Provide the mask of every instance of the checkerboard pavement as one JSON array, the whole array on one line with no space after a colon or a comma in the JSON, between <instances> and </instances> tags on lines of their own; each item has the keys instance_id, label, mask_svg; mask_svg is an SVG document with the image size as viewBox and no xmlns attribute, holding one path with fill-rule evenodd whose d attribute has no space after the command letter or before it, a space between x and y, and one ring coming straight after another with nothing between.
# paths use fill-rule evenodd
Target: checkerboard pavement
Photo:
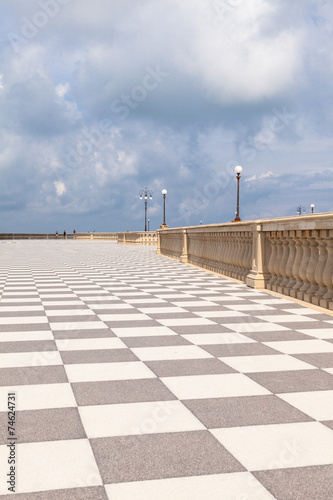
<instances>
[{"instance_id":1,"label":"checkerboard pavement","mask_svg":"<svg viewBox=\"0 0 333 500\"><path fill-rule=\"evenodd\" d=\"M7 392L16 393L18 452L16 498L27 500L153 500L157 499L190 500L294 500L333 499L333 316L248 287L242 284L157 255L154 247L122 246L112 242L78 241L25 241L0 242L0 494L6 500L14 495L7 491L6 472L8 468Z\"/></svg>"}]
</instances>

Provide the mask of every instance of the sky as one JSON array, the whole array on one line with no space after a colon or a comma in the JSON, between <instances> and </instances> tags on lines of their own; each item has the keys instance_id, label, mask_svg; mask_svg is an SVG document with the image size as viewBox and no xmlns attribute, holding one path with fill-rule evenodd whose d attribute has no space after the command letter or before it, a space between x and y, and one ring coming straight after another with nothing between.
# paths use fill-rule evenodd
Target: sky
<instances>
[{"instance_id":1,"label":"sky","mask_svg":"<svg viewBox=\"0 0 333 500\"><path fill-rule=\"evenodd\" d=\"M153 199L147 202L151 229L157 229L163 221L163 189L167 189L166 204L166 223L171 227L228 222L234 218L236 207L236 164L244 168L240 180L240 218L247 220L295 215L300 205L308 214L312 203L316 213L333 211L333 1L327 0L136 0L0 0L0 232L102 231L144 231L144 201L139 199L139 192L146 187L153 192Z\"/></svg>"}]
</instances>

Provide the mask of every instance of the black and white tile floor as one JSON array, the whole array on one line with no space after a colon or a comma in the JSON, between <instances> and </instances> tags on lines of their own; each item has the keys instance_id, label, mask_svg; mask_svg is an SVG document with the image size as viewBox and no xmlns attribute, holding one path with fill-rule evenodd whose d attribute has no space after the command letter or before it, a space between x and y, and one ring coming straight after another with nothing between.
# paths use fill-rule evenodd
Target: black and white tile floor
<instances>
[{"instance_id":1,"label":"black and white tile floor","mask_svg":"<svg viewBox=\"0 0 333 500\"><path fill-rule=\"evenodd\" d=\"M155 248L122 246L109 242L53 241L4 241L0 243L0 439L0 493L4 499L14 497L7 491L6 476L8 467L7 392L16 393L18 452L16 498L27 500L190 500L308 500L333 499L333 317L284 299L250 289L243 285L155 254Z\"/></svg>"}]
</instances>

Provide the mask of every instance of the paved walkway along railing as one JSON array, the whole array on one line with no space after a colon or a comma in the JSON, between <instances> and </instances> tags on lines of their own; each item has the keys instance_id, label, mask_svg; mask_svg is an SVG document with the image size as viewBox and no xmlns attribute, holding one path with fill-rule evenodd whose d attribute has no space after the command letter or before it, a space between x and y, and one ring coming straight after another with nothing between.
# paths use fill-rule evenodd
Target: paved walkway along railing
<instances>
[{"instance_id":1,"label":"paved walkway along railing","mask_svg":"<svg viewBox=\"0 0 333 500\"><path fill-rule=\"evenodd\" d=\"M333 213L241 222L160 230L158 232L158 253L243 281L250 287L261 289L267 289L333 310Z\"/></svg>"}]
</instances>

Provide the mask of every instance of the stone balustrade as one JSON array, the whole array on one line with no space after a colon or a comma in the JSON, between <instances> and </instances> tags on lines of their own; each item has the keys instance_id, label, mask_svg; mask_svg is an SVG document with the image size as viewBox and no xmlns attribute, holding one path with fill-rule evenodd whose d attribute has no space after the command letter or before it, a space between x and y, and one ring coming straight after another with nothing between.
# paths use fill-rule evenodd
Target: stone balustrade
<instances>
[{"instance_id":1,"label":"stone balustrade","mask_svg":"<svg viewBox=\"0 0 333 500\"><path fill-rule=\"evenodd\" d=\"M123 244L149 245L157 245L157 235L155 231L145 231L141 232L131 232L117 233L117 239L118 243Z\"/></svg>"},{"instance_id":2,"label":"stone balustrade","mask_svg":"<svg viewBox=\"0 0 333 500\"><path fill-rule=\"evenodd\" d=\"M250 287L270 290L333 310L333 213L301 216L211 225L158 230L158 253L243 281Z\"/></svg>"}]
</instances>

